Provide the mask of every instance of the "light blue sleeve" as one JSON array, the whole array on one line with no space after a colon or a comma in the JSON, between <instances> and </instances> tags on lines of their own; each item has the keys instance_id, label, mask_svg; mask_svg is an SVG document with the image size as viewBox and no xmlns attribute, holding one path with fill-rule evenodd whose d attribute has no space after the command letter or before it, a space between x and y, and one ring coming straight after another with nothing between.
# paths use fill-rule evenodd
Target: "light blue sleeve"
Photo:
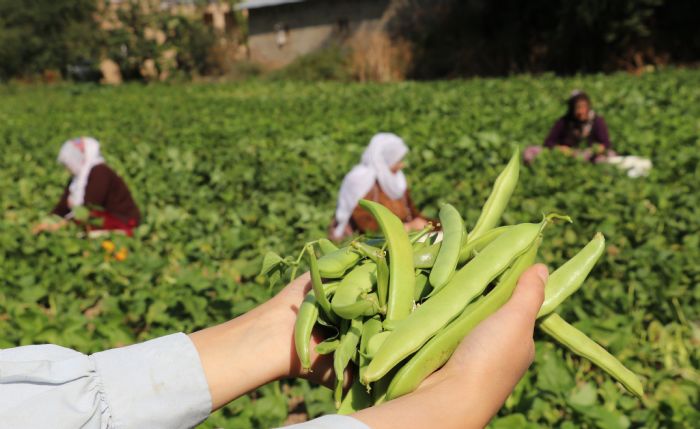
<instances>
[{"instance_id":1,"label":"light blue sleeve","mask_svg":"<svg viewBox=\"0 0 700 429\"><path fill-rule=\"evenodd\" d=\"M356 419L343 415L328 415L310 421L285 427L284 429L370 429L370 427Z\"/></svg>"},{"instance_id":2,"label":"light blue sleeve","mask_svg":"<svg viewBox=\"0 0 700 429\"><path fill-rule=\"evenodd\" d=\"M88 356L73 350L53 345L24 346L0 351L0 426L11 428L155 428L191 428L208 417L211 407L211 399L206 379L196 350L187 335L179 333L130 346L114 349Z\"/></svg>"}]
</instances>

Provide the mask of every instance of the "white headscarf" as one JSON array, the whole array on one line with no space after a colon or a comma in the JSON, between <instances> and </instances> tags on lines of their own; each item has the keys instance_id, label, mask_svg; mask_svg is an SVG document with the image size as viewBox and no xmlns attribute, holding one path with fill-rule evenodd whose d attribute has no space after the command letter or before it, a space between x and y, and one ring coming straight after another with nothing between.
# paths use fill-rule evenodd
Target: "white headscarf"
<instances>
[{"instance_id":1,"label":"white headscarf","mask_svg":"<svg viewBox=\"0 0 700 429\"><path fill-rule=\"evenodd\" d=\"M73 173L73 178L69 186L68 207L74 207L83 205L85 193L89 175L93 167L105 162L100 153L99 141L91 137L81 137L75 139L69 140L64 143L59 153L58 161L66 166Z\"/></svg>"},{"instance_id":2,"label":"white headscarf","mask_svg":"<svg viewBox=\"0 0 700 429\"><path fill-rule=\"evenodd\" d=\"M406 178L402 171L392 172L391 167L403 159L408 152L408 148L401 138L392 133L378 133L372 139L362 155L361 163L356 165L344 178L340 189L335 217L337 226L332 233L337 239L341 238L355 208L360 199L366 195L376 182L389 197L396 200L403 196L407 188Z\"/></svg>"}]
</instances>

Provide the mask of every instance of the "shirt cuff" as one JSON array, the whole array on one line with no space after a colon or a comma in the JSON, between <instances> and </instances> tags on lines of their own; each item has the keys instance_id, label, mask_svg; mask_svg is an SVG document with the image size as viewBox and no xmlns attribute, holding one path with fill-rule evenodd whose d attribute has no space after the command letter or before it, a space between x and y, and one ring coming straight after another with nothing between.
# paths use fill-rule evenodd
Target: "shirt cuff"
<instances>
[{"instance_id":1,"label":"shirt cuff","mask_svg":"<svg viewBox=\"0 0 700 429\"><path fill-rule=\"evenodd\" d=\"M198 353L187 335L180 333L154 339L146 342L93 354L90 358L94 360L97 372L100 377L104 396L110 409L114 426L121 428L192 428L207 418L211 410L211 399L208 386Z\"/></svg>"},{"instance_id":2,"label":"shirt cuff","mask_svg":"<svg viewBox=\"0 0 700 429\"><path fill-rule=\"evenodd\" d=\"M349 416L343 415L328 415L310 421L285 427L285 429L370 429L370 427L358 420Z\"/></svg>"}]
</instances>

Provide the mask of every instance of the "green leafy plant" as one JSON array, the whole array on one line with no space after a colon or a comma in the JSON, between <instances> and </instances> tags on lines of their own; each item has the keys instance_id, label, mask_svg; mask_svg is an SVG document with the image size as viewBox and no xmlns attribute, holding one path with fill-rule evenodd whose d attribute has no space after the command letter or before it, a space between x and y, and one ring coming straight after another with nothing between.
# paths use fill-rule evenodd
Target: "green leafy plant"
<instances>
[{"instance_id":1,"label":"green leafy plant","mask_svg":"<svg viewBox=\"0 0 700 429\"><path fill-rule=\"evenodd\" d=\"M561 305L561 316L602 345L644 380L645 399L632 398L591 364L536 337L537 359L492 423L494 428L517 427L611 428L615 427L690 428L698 421L700 306L700 238L700 139L700 72L691 70L672 70L639 76L619 75L558 78L550 76L380 85L368 84L257 82L208 85L124 85L120 87L0 87L0 283L0 347L51 342L88 353L180 331L188 332L238 316L268 299L282 286L281 280L270 289L268 276L258 276L266 253L297 254L299 244L324 236L334 211L339 184L375 132L389 129L404 138L410 148L406 172L415 202L428 216L437 217L440 202L452 202L472 228L500 169L511 154L512 145L540 144L554 120L563 114L565 97L573 87L588 90L596 110L606 117L615 151L652 158L655 167L647 178L631 179L613 166L587 164L553 152L544 152L531 167L525 167L501 223L514 224L540 218L542 210L574 214L574 223L551 237L539 255L542 261L556 268L599 231L607 237L606 250L582 289ZM134 238L110 237L116 249L128 248L126 259L107 258L101 241L79 238L79 227L33 236L30 227L46 215L60 196L68 177L54 159L64 139L83 134L99 138L107 162L126 180L144 216ZM311 417L334 410L331 391L300 381L284 381L238 400L213 415L202 427L271 427L294 417ZM277 402L284 397L286 410Z\"/></svg>"}]
</instances>

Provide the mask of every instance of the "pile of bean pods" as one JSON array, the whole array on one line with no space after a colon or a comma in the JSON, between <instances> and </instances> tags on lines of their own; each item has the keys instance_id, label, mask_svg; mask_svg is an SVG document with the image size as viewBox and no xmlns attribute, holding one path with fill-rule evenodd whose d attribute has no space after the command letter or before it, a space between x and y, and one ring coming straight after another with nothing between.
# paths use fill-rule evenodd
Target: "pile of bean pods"
<instances>
[{"instance_id":1,"label":"pile of bean pods","mask_svg":"<svg viewBox=\"0 0 700 429\"><path fill-rule=\"evenodd\" d=\"M428 376L448 360L462 339L477 325L508 301L521 274L534 263L546 227L556 219L571 220L565 216L549 214L540 222L496 227L518 181L520 160L516 150L510 161L498 177L473 229L468 234L459 212L449 204L442 205L439 214L443 240L436 242L430 228L418 233L408 234L400 220L381 204L364 200L359 203L376 218L382 233L382 238L359 237L341 249L325 239L306 244L304 251L309 263L313 287L299 308L294 335L295 347L303 367L309 369L312 330L316 324L324 326L330 337L316 346L318 354L332 354L337 382L334 394L339 413L348 413L410 393ZM545 299L538 315L539 328L576 354L588 359L638 396L644 394L640 380L602 347L553 312L559 304L579 288L604 250L604 237L599 232L584 248L550 275L545 288ZM344 395L344 373L352 365L353 383Z\"/></svg>"}]
</instances>

